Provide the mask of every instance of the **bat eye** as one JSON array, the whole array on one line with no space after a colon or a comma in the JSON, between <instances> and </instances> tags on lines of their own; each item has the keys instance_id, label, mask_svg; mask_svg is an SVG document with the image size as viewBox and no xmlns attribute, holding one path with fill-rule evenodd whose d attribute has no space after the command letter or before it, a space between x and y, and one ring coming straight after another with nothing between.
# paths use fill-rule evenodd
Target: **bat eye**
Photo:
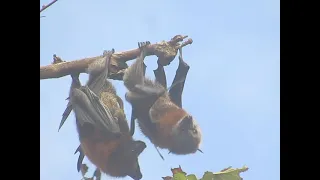
<instances>
[{"instance_id":1,"label":"bat eye","mask_svg":"<svg viewBox=\"0 0 320 180\"><path fill-rule=\"evenodd\" d=\"M197 133L197 130L195 129L193 129L193 133Z\"/></svg>"}]
</instances>

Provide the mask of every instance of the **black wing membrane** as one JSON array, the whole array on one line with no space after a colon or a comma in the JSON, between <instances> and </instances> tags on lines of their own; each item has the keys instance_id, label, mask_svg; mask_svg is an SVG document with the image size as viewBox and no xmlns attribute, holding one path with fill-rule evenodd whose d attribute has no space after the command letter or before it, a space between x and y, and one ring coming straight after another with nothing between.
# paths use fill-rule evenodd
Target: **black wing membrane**
<instances>
[{"instance_id":1,"label":"black wing membrane","mask_svg":"<svg viewBox=\"0 0 320 180\"><path fill-rule=\"evenodd\" d=\"M72 107L71 102L68 102L67 107L64 112L62 116L62 117L59 127L58 131L59 131L67 119L72 110Z\"/></svg>"},{"instance_id":2,"label":"black wing membrane","mask_svg":"<svg viewBox=\"0 0 320 180\"><path fill-rule=\"evenodd\" d=\"M110 61L111 57L115 50L113 49L110 51L104 51L105 61L104 68L98 76L93 80L88 82L87 85L93 93L94 92L99 98L101 93L104 90L107 78L109 73L109 69Z\"/></svg>"},{"instance_id":3,"label":"black wing membrane","mask_svg":"<svg viewBox=\"0 0 320 180\"><path fill-rule=\"evenodd\" d=\"M180 47L179 52L180 52L179 59L179 63L177 71L175 76L170 90L169 89L169 94L172 101L173 102L178 106L181 108L182 108L182 95L186 78L190 67L189 66L186 62L183 61L182 54L182 50Z\"/></svg>"},{"instance_id":4,"label":"black wing membrane","mask_svg":"<svg viewBox=\"0 0 320 180\"><path fill-rule=\"evenodd\" d=\"M167 88L167 84L166 75L164 69L164 67L160 64L159 63L160 60L158 58L158 68L155 70L153 70L154 72L155 77L157 82L161 84L166 90Z\"/></svg>"},{"instance_id":5,"label":"black wing membrane","mask_svg":"<svg viewBox=\"0 0 320 180\"><path fill-rule=\"evenodd\" d=\"M109 108L104 106L100 100L95 94L95 93L90 90L88 86L82 86L82 87L78 89L74 89L72 93L71 100L73 104L73 109L76 115L76 117L80 124L89 123L100 129L105 130L110 134L113 135L117 135L120 131L119 125L118 124L111 114Z\"/></svg>"},{"instance_id":6,"label":"black wing membrane","mask_svg":"<svg viewBox=\"0 0 320 180\"><path fill-rule=\"evenodd\" d=\"M145 98L150 98L154 97L156 99L165 93L166 90L165 89L161 89L152 87L147 87L149 86L137 84L135 87L136 92L137 92L143 95L142 97Z\"/></svg>"},{"instance_id":7,"label":"black wing membrane","mask_svg":"<svg viewBox=\"0 0 320 180\"><path fill-rule=\"evenodd\" d=\"M111 56L114 52L114 49L110 50L112 51L106 51L104 52L105 58L105 64L104 68L99 75L94 78L94 80L90 79L89 80L87 83L87 85L96 95L100 96L100 95L103 90L105 86L105 82L109 72L108 70L109 68ZM58 131L59 131L67 119L71 112L73 108L71 102L69 101L65 110L62 116ZM71 88L76 87L80 87L81 85L79 79L75 80L75 76L71 75L73 80L72 83ZM79 74L77 74L77 79L79 76Z\"/></svg>"},{"instance_id":8,"label":"black wing membrane","mask_svg":"<svg viewBox=\"0 0 320 180\"><path fill-rule=\"evenodd\" d=\"M59 131L65 122L72 110L72 105L69 99L69 103L68 101L67 107L64 112L62 116L58 130ZM71 92L71 89L76 88L82 87L81 86L81 82L80 84L79 75L81 74L77 73L75 74L71 74L72 79L72 83L70 89L70 91L69 96ZM71 97L69 97L65 100L67 100Z\"/></svg>"},{"instance_id":9,"label":"black wing membrane","mask_svg":"<svg viewBox=\"0 0 320 180\"><path fill-rule=\"evenodd\" d=\"M177 71L171 86L169 89L169 92L170 98L172 101L174 103L181 108L182 108L182 95L186 78L190 67L189 66L183 59L182 56L182 48L180 48L179 51L179 63ZM166 76L164 69L164 68L158 61L158 67L155 71L154 69L154 74L157 82L167 89L167 85Z\"/></svg>"}]
</instances>

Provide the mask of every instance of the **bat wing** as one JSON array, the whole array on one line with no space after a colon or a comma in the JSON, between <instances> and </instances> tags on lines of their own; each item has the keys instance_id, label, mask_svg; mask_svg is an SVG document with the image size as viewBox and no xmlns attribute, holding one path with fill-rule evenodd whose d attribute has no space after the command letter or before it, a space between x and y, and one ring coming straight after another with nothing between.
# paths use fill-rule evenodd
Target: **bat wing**
<instances>
[{"instance_id":1,"label":"bat wing","mask_svg":"<svg viewBox=\"0 0 320 180\"><path fill-rule=\"evenodd\" d=\"M87 85L90 89L93 92L98 96L100 96L101 92L104 90L107 77L108 77L109 71L110 61L111 57L114 52L114 49L110 50L112 51L104 51L105 60L104 63L104 68L98 76L91 81L88 81Z\"/></svg>"},{"instance_id":2,"label":"bat wing","mask_svg":"<svg viewBox=\"0 0 320 180\"><path fill-rule=\"evenodd\" d=\"M103 106L103 105L98 96L94 95L96 94L90 90L88 86L83 86L78 89L77 88L73 89L72 95L71 98L73 109L76 115L77 120L79 120L80 124L89 123L100 129L106 130L106 132L112 135L118 135L119 132L120 134L120 129L117 120L113 118L110 111L108 107Z\"/></svg>"},{"instance_id":3,"label":"bat wing","mask_svg":"<svg viewBox=\"0 0 320 180\"><path fill-rule=\"evenodd\" d=\"M178 106L181 108L182 108L182 95L185 83L186 78L190 67L189 66L188 64L183 61L182 57L179 57L179 65L171 87L169 91L169 94L172 101L173 102Z\"/></svg>"},{"instance_id":4,"label":"bat wing","mask_svg":"<svg viewBox=\"0 0 320 180\"><path fill-rule=\"evenodd\" d=\"M62 116L58 130L59 131L65 122L72 110L72 103L70 101L70 97L69 97L65 100L69 100L69 101L65 110ZM71 89L73 88L77 88L81 87L81 82L80 84L79 75L81 74L77 73L75 74L71 74L72 80Z\"/></svg>"},{"instance_id":5,"label":"bat wing","mask_svg":"<svg viewBox=\"0 0 320 180\"><path fill-rule=\"evenodd\" d=\"M59 131L65 122L72 110L72 106L71 102L68 102L67 108L65 110L62 116L62 117L59 127L58 131Z\"/></svg>"},{"instance_id":6,"label":"bat wing","mask_svg":"<svg viewBox=\"0 0 320 180\"><path fill-rule=\"evenodd\" d=\"M161 84L163 87L167 89L167 83L166 76L163 66L160 64L159 63L160 60L156 61L158 62L158 67L155 71L154 69L154 74L157 82Z\"/></svg>"},{"instance_id":7,"label":"bat wing","mask_svg":"<svg viewBox=\"0 0 320 180\"><path fill-rule=\"evenodd\" d=\"M152 98L152 97L157 99L158 98L163 95L166 91L164 88L156 88L144 85L137 84L136 86L135 84L135 88L136 92L143 94L145 98Z\"/></svg>"}]
</instances>

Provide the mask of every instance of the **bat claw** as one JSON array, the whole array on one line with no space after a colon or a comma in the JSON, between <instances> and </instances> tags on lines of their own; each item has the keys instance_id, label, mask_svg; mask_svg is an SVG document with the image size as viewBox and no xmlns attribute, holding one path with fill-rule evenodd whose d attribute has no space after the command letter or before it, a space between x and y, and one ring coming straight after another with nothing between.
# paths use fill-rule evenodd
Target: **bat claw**
<instances>
[{"instance_id":1,"label":"bat claw","mask_svg":"<svg viewBox=\"0 0 320 180\"><path fill-rule=\"evenodd\" d=\"M145 57L147 53L146 52L146 47L151 44L150 43L149 41L144 41L146 42L138 42L138 46L141 52L141 56Z\"/></svg>"},{"instance_id":2,"label":"bat claw","mask_svg":"<svg viewBox=\"0 0 320 180\"><path fill-rule=\"evenodd\" d=\"M103 55L104 56L111 56L115 51L113 47L111 50L104 50Z\"/></svg>"},{"instance_id":3,"label":"bat claw","mask_svg":"<svg viewBox=\"0 0 320 180\"><path fill-rule=\"evenodd\" d=\"M81 73L75 73L71 74L71 76L72 80L76 82L80 82L79 78L80 74Z\"/></svg>"},{"instance_id":4,"label":"bat claw","mask_svg":"<svg viewBox=\"0 0 320 180\"><path fill-rule=\"evenodd\" d=\"M138 46L140 50L141 48L141 50L145 48L146 46L150 45L150 41L147 41L143 42L138 42Z\"/></svg>"}]
</instances>

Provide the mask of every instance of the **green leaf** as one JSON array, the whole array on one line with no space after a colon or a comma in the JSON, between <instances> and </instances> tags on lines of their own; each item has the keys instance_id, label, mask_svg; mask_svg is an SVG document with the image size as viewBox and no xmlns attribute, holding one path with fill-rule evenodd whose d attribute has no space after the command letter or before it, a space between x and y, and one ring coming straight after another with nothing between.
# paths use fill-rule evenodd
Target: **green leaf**
<instances>
[{"instance_id":1,"label":"green leaf","mask_svg":"<svg viewBox=\"0 0 320 180\"><path fill-rule=\"evenodd\" d=\"M162 176L163 180L173 180L173 178L169 176L165 176L167 177L163 177Z\"/></svg>"},{"instance_id":2,"label":"green leaf","mask_svg":"<svg viewBox=\"0 0 320 180\"><path fill-rule=\"evenodd\" d=\"M241 176L240 178L240 173L244 172L248 170L248 167L244 166L241 168L236 168L236 169L229 167L221 171L216 173L211 173L213 172L206 171L204 175L201 179L202 180L242 180Z\"/></svg>"},{"instance_id":3,"label":"green leaf","mask_svg":"<svg viewBox=\"0 0 320 180\"><path fill-rule=\"evenodd\" d=\"M193 174L191 174L187 176L186 179L189 180L197 180L196 176Z\"/></svg>"},{"instance_id":4,"label":"green leaf","mask_svg":"<svg viewBox=\"0 0 320 180\"><path fill-rule=\"evenodd\" d=\"M185 174L181 172L177 172L179 173L176 173L173 175L173 179L176 180L187 180L187 178Z\"/></svg>"}]
</instances>

